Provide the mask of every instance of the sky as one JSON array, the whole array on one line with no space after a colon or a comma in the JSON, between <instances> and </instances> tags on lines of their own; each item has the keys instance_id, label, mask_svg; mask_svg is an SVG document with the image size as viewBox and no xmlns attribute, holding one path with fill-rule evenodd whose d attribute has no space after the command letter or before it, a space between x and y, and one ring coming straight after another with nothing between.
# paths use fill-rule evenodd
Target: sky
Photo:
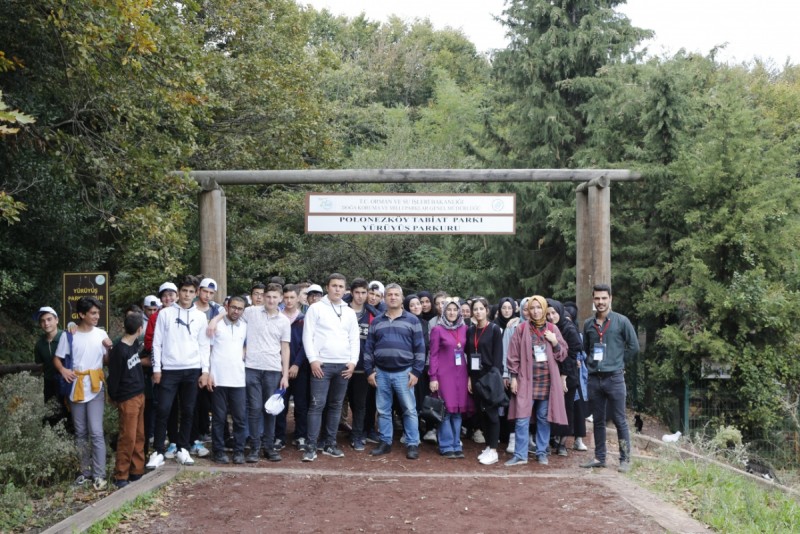
<instances>
[{"instance_id":1,"label":"sky","mask_svg":"<svg viewBox=\"0 0 800 534\"><path fill-rule=\"evenodd\" d=\"M630 18L634 25L656 31L656 38L645 43L651 55L672 55L682 48L692 52L708 53L713 47L727 43L726 48L718 53L717 60L729 62L749 61L754 58L771 59L780 68L789 57L794 64L800 63L800 37L796 29L800 16L800 0L630 0L618 9ZM439 29L449 26L463 31L480 51L504 47L506 42L503 27L492 18L502 14L505 0L297 0L302 4L309 4L318 9L326 8L335 14L342 14L352 17L364 12L369 19L384 22L391 13L408 20L429 18L435 27Z\"/></svg>"}]
</instances>

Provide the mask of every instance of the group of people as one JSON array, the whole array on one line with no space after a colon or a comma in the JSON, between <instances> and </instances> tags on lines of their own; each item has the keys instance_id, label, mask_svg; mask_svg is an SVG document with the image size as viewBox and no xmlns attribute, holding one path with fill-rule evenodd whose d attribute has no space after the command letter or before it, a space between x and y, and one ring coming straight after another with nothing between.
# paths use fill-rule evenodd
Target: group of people
<instances>
[{"instance_id":1,"label":"group of people","mask_svg":"<svg viewBox=\"0 0 800 534\"><path fill-rule=\"evenodd\" d=\"M219 464L279 461L287 442L287 412L293 406L294 440L302 461L313 462L319 453L334 457L344 457L336 437L341 428L348 429L351 449L364 452L368 442L375 443L369 454L377 457L391 452L398 431L408 459L418 459L421 440L435 442L442 457L464 459L462 441L468 437L486 446L477 459L484 466L499 462L499 442L508 442L509 466L526 464L530 453L541 464L548 464L548 454L566 455L570 440L575 450L585 450L586 418L591 410L594 426L595 455L584 467L606 467L605 426L608 411L615 424L620 442L620 471L630 469L630 440L625 414L624 364L638 353L637 336L628 318L611 311L612 293L608 284L593 287L594 316L577 326L577 306L536 295L524 299L502 298L494 307L483 297L461 299L442 292L405 295L399 284L384 284L332 273L323 288L318 285L254 284L249 295L227 297L222 305L215 303L216 281L188 276L176 284L167 282L144 300L144 309L132 305L126 311L123 336L114 344L97 325L101 305L94 298L83 298L77 303L78 327L63 335L57 328L58 316L51 307L40 308L37 318L44 333L35 350L37 360L45 364L45 397L58 396L58 383L67 385L65 406L69 407L82 466L77 484L92 482L97 489L105 488L104 389L120 413L114 483L121 488L172 457L185 466L194 463L191 455L209 455ZM421 419L419 409L427 396L442 399L445 412L437 418ZM286 399L282 410L268 409L275 396ZM211 452L203 444L211 440Z\"/></svg>"}]
</instances>

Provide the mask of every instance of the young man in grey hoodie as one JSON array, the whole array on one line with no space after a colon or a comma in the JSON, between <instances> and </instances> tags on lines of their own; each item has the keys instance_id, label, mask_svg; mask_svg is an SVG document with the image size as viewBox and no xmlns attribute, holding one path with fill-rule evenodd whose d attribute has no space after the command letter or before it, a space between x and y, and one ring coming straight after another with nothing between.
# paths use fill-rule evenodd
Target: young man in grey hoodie
<instances>
[{"instance_id":1,"label":"young man in grey hoodie","mask_svg":"<svg viewBox=\"0 0 800 534\"><path fill-rule=\"evenodd\" d=\"M327 407L325 435L329 442L323 444L323 454L335 457L343 457L344 453L337 446L335 438L339 423L342 406L348 383L359 360L360 348L360 331L356 314L343 299L346 288L346 278L338 273L333 273L327 279L327 295L309 307L305 317L303 336L303 346L311 368L310 401L308 416L308 441L302 460L308 462L316 459L316 447L319 436L323 413Z\"/></svg>"}]
</instances>

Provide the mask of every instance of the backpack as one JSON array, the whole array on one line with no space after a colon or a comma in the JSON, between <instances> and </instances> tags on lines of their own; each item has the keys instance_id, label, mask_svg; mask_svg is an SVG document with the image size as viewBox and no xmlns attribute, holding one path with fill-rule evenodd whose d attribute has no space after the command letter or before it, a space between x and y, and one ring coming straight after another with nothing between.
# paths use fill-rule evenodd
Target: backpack
<instances>
[{"instance_id":1,"label":"backpack","mask_svg":"<svg viewBox=\"0 0 800 534\"><path fill-rule=\"evenodd\" d=\"M71 370L73 367L73 345L72 347L73 335L68 331L64 331L64 333L67 337L69 348L69 353L65 355L62 364L63 367ZM73 384L66 381L60 373L58 376L59 391L59 395L63 397L68 397L71 392Z\"/></svg>"}]
</instances>

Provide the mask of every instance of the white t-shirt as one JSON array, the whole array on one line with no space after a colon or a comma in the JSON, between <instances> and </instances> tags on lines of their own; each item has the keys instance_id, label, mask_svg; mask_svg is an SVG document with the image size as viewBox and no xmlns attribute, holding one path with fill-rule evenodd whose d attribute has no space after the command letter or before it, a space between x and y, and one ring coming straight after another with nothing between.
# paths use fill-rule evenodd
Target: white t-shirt
<instances>
[{"instance_id":1,"label":"white t-shirt","mask_svg":"<svg viewBox=\"0 0 800 534\"><path fill-rule=\"evenodd\" d=\"M215 336L211 339L210 370L210 375L213 379L215 386L228 387L246 387L244 353L243 349L246 337L247 328L245 323L241 320L231 324L226 318L217 323Z\"/></svg>"},{"instance_id":2,"label":"white t-shirt","mask_svg":"<svg viewBox=\"0 0 800 534\"><path fill-rule=\"evenodd\" d=\"M89 332L76 332L73 336L72 349L73 371L85 371L103 368L103 357L106 351L102 342L109 337L104 330L95 327ZM68 337L65 332L60 339L55 355L63 360L70 351ZM83 377L84 402L88 402L102 392L102 382L100 392L92 392L90 378L88 375ZM75 387L74 382L69 395L72 402Z\"/></svg>"}]
</instances>

